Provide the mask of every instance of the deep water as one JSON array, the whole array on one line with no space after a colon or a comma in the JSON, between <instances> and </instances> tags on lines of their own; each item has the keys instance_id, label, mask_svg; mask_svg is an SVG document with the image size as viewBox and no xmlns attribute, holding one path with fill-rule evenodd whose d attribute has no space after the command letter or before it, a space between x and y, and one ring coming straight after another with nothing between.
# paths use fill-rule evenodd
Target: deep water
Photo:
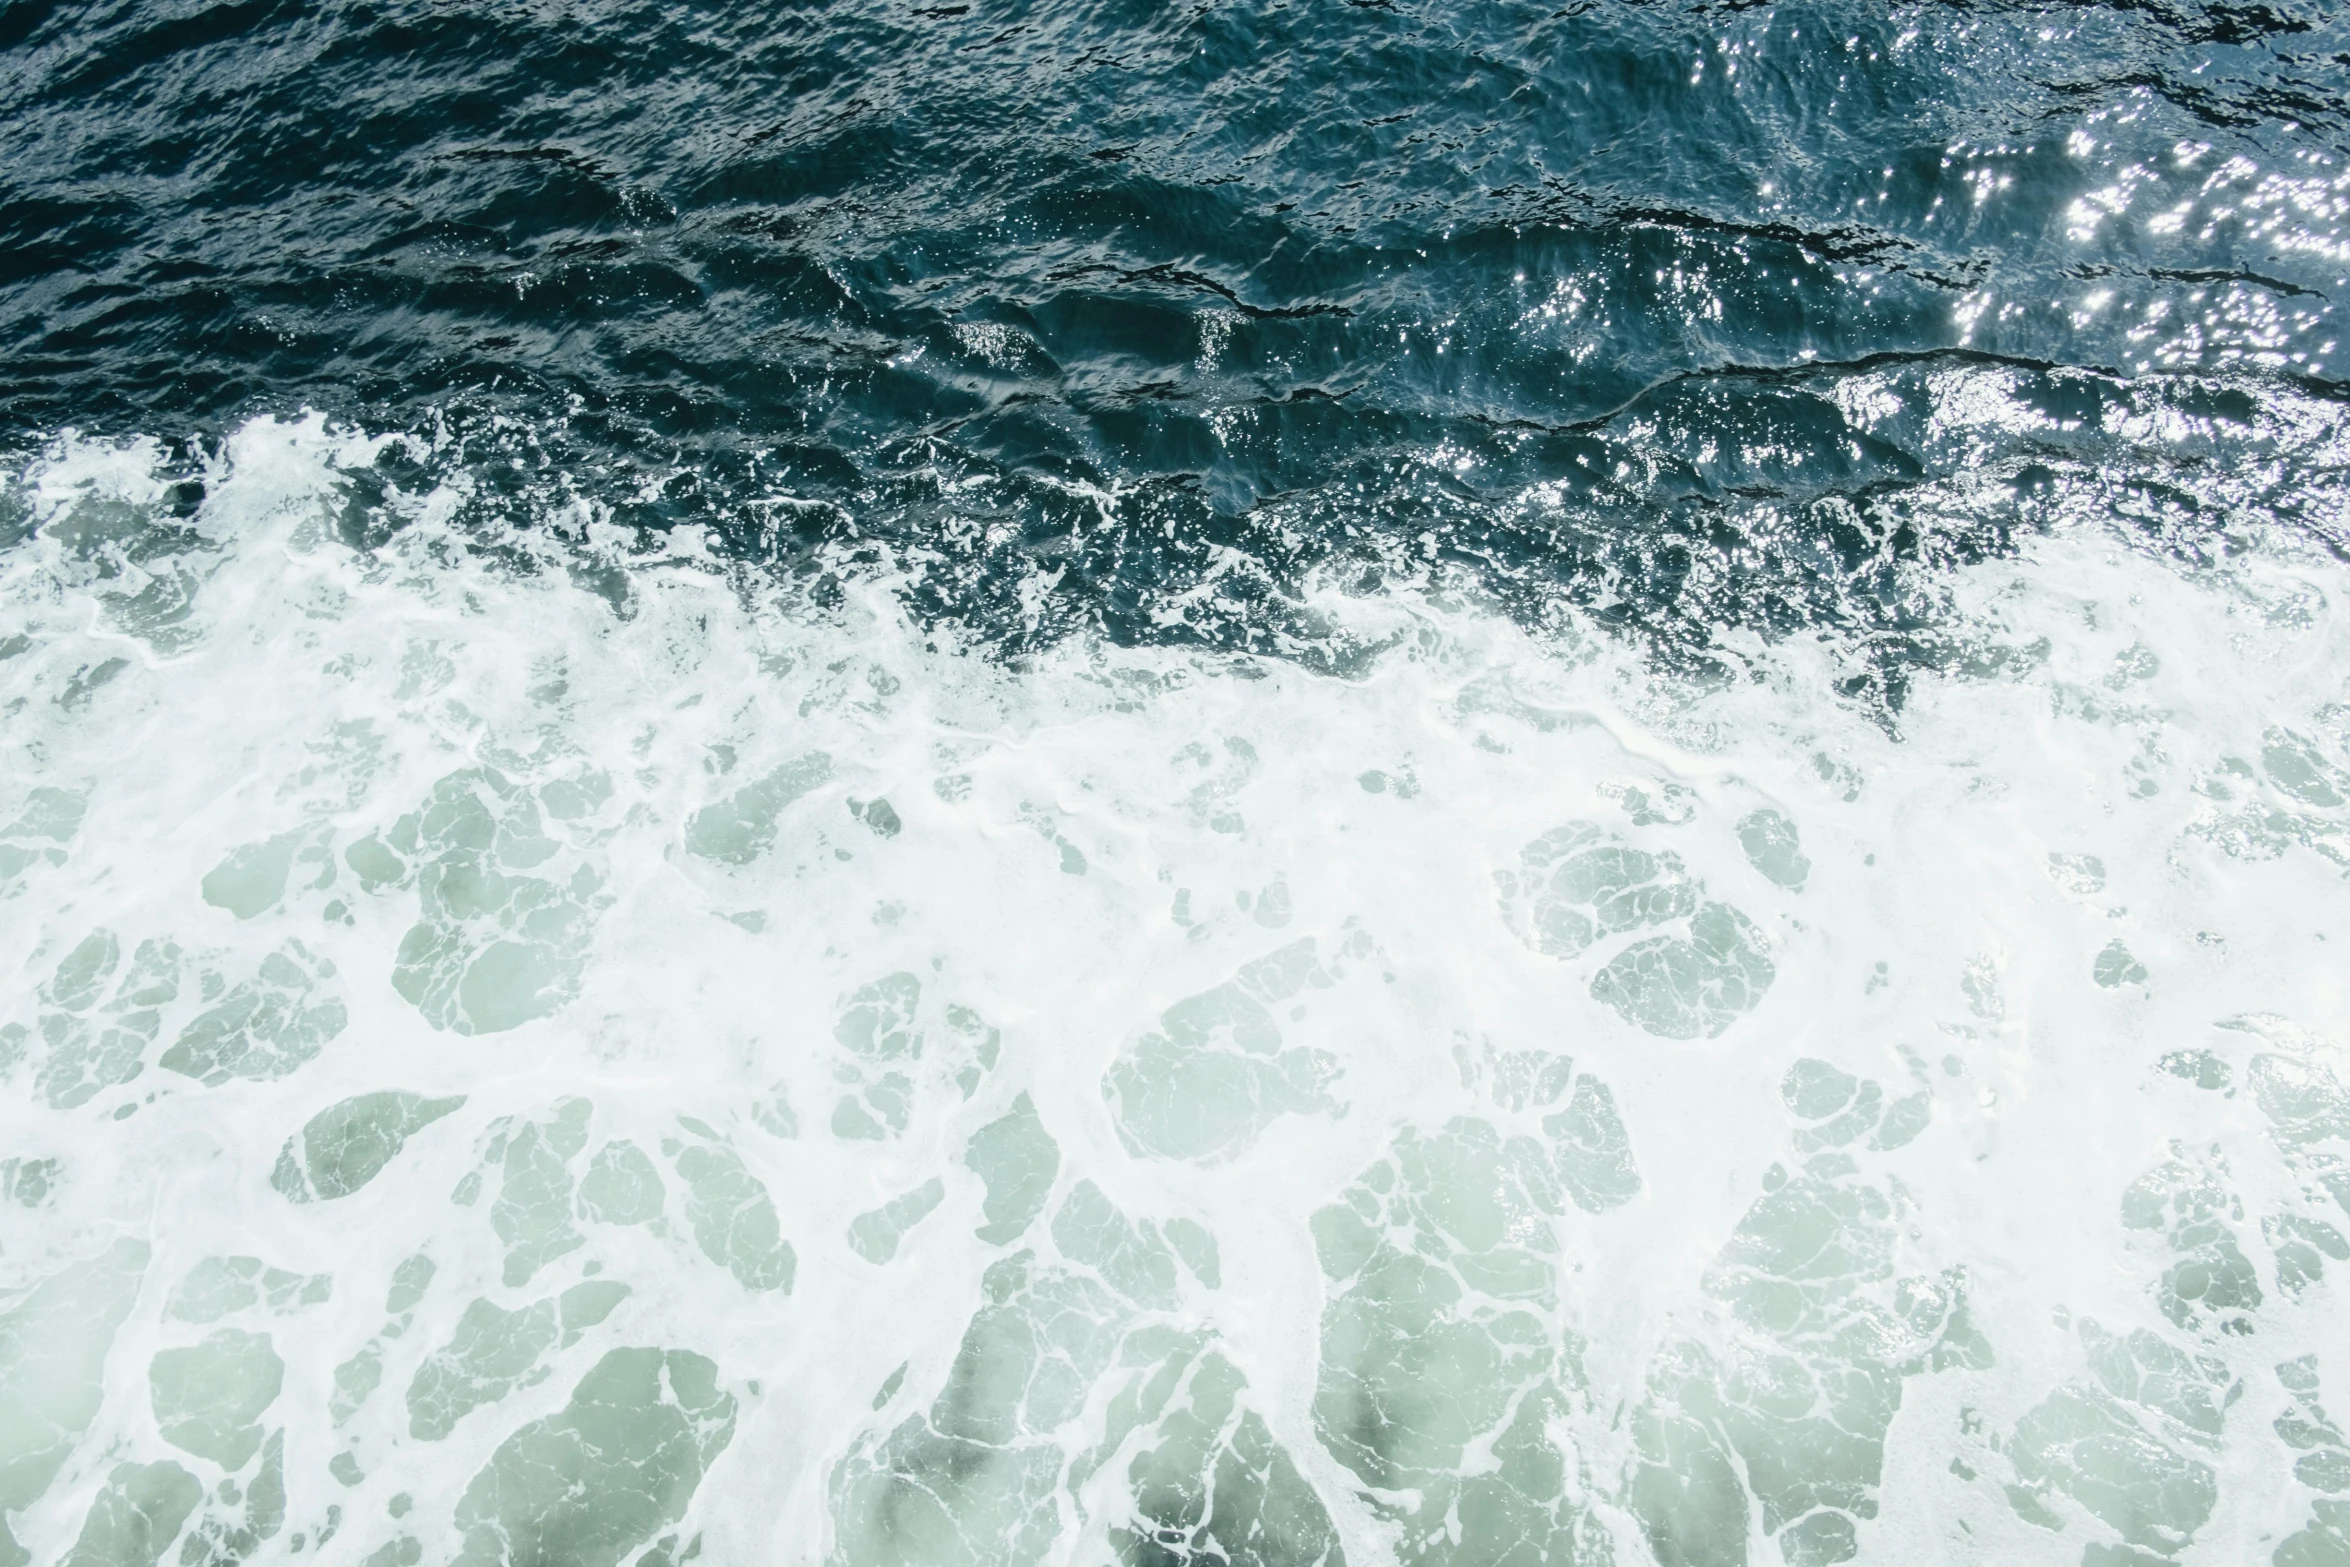
<instances>
[{"instance_id":1,"label":"deep water","mask_svg":"<svg viewBox=\"0 0 2350 1567\"><path fill-rule=\"evenodd\" d=\"M1014 647L1079 632L1273 651L1313 637L1293 601L1317 568L1361 588L1438 571L1468 578L1529 623L1568 602L1701 658L1715 629L1836 625L1898 646L1854 670L1885 683L1932 648L1902 566L1982 559L2071 505L2130 512L2167 547L2226 526L2195 509L2202 470L2264 457L2263 404L2337 400L2350 32L2328 7L1248 6L139 5L10 7L0 102L12 143L0 175L0 416L22 441L65 426L203 444L257 411L316 409L378 429L446 431L479 526L534 525L575 494L644 529L706 524L727 553L793 570L844 538L915 564L910 604ZM1985 382L2044 419L1987 450L1935 441L1932 385ZM2288 439L2302 481L2252 498L2262 513L2338 538L2340 478ZM2187 438L2114 441L2129 416ZM1852 408L1857 382L1898 408Z\"/></svg>"},{"instance_id":2,"label":"deep water","mask_svg":"<svg viewBox=\"0 0 2350 1567\"><path fill-rule=\"evenodd\" d=\"M2324 6L1221 3L5 3L0 39L0 1567L818 1564L828 1567L1912 1567L2350 1567L2349 1335L2350 545L2350 15Z\"/></svg>"}]
</instances>

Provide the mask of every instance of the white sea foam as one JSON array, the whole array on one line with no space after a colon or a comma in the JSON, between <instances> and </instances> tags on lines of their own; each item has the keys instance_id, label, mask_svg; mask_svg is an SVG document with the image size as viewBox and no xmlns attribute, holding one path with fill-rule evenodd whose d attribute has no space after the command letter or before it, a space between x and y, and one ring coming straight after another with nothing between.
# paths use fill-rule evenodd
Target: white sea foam
<instances>
[{"instance_id":1,"label":"white sea foam","mask_svg":"<svg viewBox=\"0 0 2350 1567\"><path fill-rule=\"evenodd\" d=\"M2191 567L2074 525L1946 582L1973 658L1915 687L1893 734L1834 694L1826 643L1751 645L1751 679L1676 683L1596 632L1540 637L1441 596L1321 597L1316 610L1380 653L1344 680L1279 662L1071 643L1010 670L909 624L879 576L822 612L717 565L689 532L648 556L585 511L491 559L438 491L372 556L338 542L339 477L381 445L316 421L248 424L221 452L193 517L168 518L158 450L63 437L20 478L35 532L0 555L0 864L8 945L0 1049L0 1511L31 1560L611 1562L1594 1562L2337 1562L2350 1558L2350 1449L2320 1406L2350 1398L2350 1094L2341 960L2350 776L2342 567L2274 537Z\"/></svg>"}]
</instances>

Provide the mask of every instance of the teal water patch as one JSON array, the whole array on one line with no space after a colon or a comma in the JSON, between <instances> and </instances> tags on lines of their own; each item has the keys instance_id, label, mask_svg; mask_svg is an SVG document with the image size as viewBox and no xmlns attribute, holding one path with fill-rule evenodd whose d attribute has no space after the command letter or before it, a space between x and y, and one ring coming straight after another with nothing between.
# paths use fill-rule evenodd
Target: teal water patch
<instances>
[{"instance_id":1,"label":"teal water patch","mask_svg":"<svg viewBox=\"0 0 2350 1567\"><path fill-rule=\"evenodd\" d=\"M44 786L30 790L19 813L0 832L0 885L14 881L37 864L64 865L68 846L78 833L86 811L86 796L72 791Z\"/></svg>"},{"instance_id":2,"label":"teal water patch","mask_svg":"<svg viewBox=\"0 0 2350 1567\"><path fill-rule=\"evenodd\" d=\"M1627 1498L1657 1558L1698 1567L1743 1567L1758 1529L1790 1563L1829 1564L1861 1555L1866 1525L1878 1516L1887 1444L1908 1378L1949 1370L1983 1370L1994 1364L1993 1347L1973 1323L1963 1271L1904 1275L1896 1264L1906 1196L1894 1178L1870 1176L1858 1150L1898 1148L1925 1128L1927 1099L1888 1101L1878 1084L1809 1057L1791 1068L1780 1083L1798 1166L1775 1165L1706 1275L1703 1288L1730 1328L1725 1339L1671 1344L1660 1357L1632 1426L1638 1455Z\"/></svg>"},{"instance_id":3,"label":"teal water patch","mask_svg":"<svg viewBox=\"0 0 2350 1567\"><path fill-rule=\"evenodd\" d=\"M846 997L832 1032L838 1051L832 1076L842 1090L829 1119L830 1132L841 1139L885 1142L901 1137L924 1106L972 1098L1001 1055L1002 1036L974 1008L945 1000L933 989L927 995L919 976L901 970L865 984Z\"/></svg>"},{"instance_id":4,"label":"teal water patch","mask_svg":"<svg viewBox=\"0 0 2350 1567\"><path fill-rule=\"evenodd\" d=\"M780 817L786 807L827 781L832 774L831 758L820 751L782 764L760 778L696 812L686 821L685 842L689 852L723 864L744 865L757 858L776 841Z\"/></svg>"},{"instance_id":5,"label":"teal water patch","mask_svg":"<svg viewBox=\"0 0 2350 1567\"><path fill-rule=\"evenodd\" d=\"M98 1412L105 1393L105 1369L115 1336L134 1306L150 1256L149 1246L126 1238L94 1258L57 1270L9 1303L0 1317L0 1514L21 1512L42 1498ZM29 1560L0 1519L0 1557L19 1562Z\"/></svg>"},{"instance_id":6,"label":"teal water patch","mask_svg":"<svg viewBox=\"0 0 2350 1567\"><path fill-rule=\"evenodd\" d=\"M201 892L205 902L228 911L239 920L249 920L273 908L283 899L296 848L301 840L299 834L282 834L263 842L239 846L202 879Z\"/></svg>"},{"instance_id":7,"label":"teal water patch","mask_svg":"<svg viewBox=\"0 0 2350 1567\"><path fill-rule=\"evenodd\" d=\"M1504 916L1527 944L1550 958L1576 959L1602 941L1665 925L1683 933L1653 935L1618 948L1590 980L1591 996L1651 1035L1675 1040L1717 1036L1760 1003L1777 974L1762 933L1744 913L1725 903L1704 900L1702 884L1688 875L1677 852L1634 848L1593 823L1574 822L1540 836L1520 850L1517 868L1496 873ZM1775 813L1756 813L1740 825L1740 838L1757 868L1791 888L1800 886L1809 864L1798 874L1794 828Z\"/></svg>"},{"instance_id":8,"label":"teal water patch","mask_svg":"<svg viewBox=\"0 0 2350 1567\"><path fill-rule=\"evenodd\" d=\"M1080 1182L1065 1199L1049 1230L1061 1261L1024 1249L991 1266L982 1281L983 1302L965 1329L946 1381L929 1407L861 1440L832 1474L833 1561L842 1564L1010 1567L1047 1556L1067 1540L1072 1521L1060 1499L1109 1484L1108 1537L1121 1560L1342 1564L1345 1558L1324 1505L1247 1399L1245 1381L1207 1334L1170 1318L1188 1291L1158 1224L1130 1219L1089 1183ZM902 1367L874 1403L885 1408L904 1372Z\"/></svg>"},{"instance_id":9,"label":"teal water patch","mask_svg":"<svg viewBox=\"0 0 2350 1567\"><path fill-rule=\"evenodd\" d=\"M1060 1167L1059 1147L1044 1127L1029 1095L1022 1093L1005 1114L975 1131L964 1153L964 1162L981 1177L985 1188L984 1223L977 1232L980 1239L991 1244L1006 1244L1018 1239L1043 1210Z\"/></svg>"},{"instance_id":10,"label":"teal water patch","mask_svg":"<svg viewBox=\"0 0 2350 1567\"><path fill-rule=\"evenodd\" d=\"M599 871L550 835L537 796L492 768L477 768L450 774L437 783L421 809L400 819L383 840L404 865L413 865L420 915L400 943L392 974L393 987L436 1027L466 1034L502 1032L549 1014L576 994L588 959L596 916L609 900Z\"/></svg>"},{"instance_id":11,"label":"teal water patch","mask_svg":"<svg viewBox=\"0 0 2350 1567\"><path fill-rule=\"evenodd\" d=\"M159 1352L148 1371L158 1431L168 1443L236 1472L260 1450L264 1434L258 1420L276 1400L283 1384L284 1364L267 1335L221 1328L193 1346Z\"/></svg>"},{"instance_id":12,"label":"teal water patch","mask_svg":"<svg viewBox=\"0 0 2350 1567\"><path fill-rule=\"evenodd\" d=\"M542 1381L552 1370L541 1362L553 1351L570 1347L588 1330L603 1322L630 1293L629 1286L616 1281L592 1280L518 1310L507 1310L481 1298L469 1303L449 1342L432 1352L415 1373L406 1394L410 1434L421 1441L445 1439L469 1413Z\"/></svg>"},{"instance_id":13,"label":"teal water patch","mask_svg":"<svg viewBox=\"0 0 2350 1567\"><path fill-rule=\"evenodd\" d=\"M580 1183L579 1206L584 1217L607 1224L634 1225L653 1223L666 1212L667 1190L652 1159L628 1139L615 1139L599 1148Z\"/></svg>"},{"instance_id":14,"label":"teal water patch","mask_svg":"<svg viewBox=\"0 0 2350 1567\"><path fill-rule=\"evenodd\" d=\"M271 1176L271 1185L289 1200L298 1203L344 1198L366 1186L397 1156L410 1137L464 1105L463 1096L434 1099L402 1091L378 1091L345 1100L313 1116L283 1147Z\"/></svg>"},{"instance_id":15,"label":"teal water patch","mask_svg":"<svg viewBox=\"0 0 2350 1567\"><path fill-rule=\"evenodd\" d=\"M716 1366L688 1350L613 1349L582 1377L562 1410L518 1428L501 1443L461 1496L453 1518L464 1545L455 1560L467 1567L522 1561L562 1562L580 1567L613 1567L683 1514L710 1466L734 1438L737 1399L718 1385Z\"/></svg>"},{"instance_id":16,"label":"teal water patch","mask_svg":"<svg viewBox=\"0 0 2350 1567\"><path fill-rule=\"evenodd\" d=\"M893 1259L905 1235L941 1203L946 1193L943 1180L935 1178L850 1221L849 1240L851 1248L868 1261L880 1265Z\"/></svg>"},{"instance_id":17,"label":"teal water patch","mask_svg":"<svg viewBox=\"0 0 2350 1567\"><path fill-rule=\"evenodd\" d=\"M202 1483L174 1462L116 1465L95 1498L75 1544L62 1559L63 1567L154 1567L175 1540L203 1497Z\"/></svg>"},{"instance_id":18,"label":"teal water patch","mask_svg":"<svg viewBox=\"0 0 2350 1567\"><path fill-rule=\"evenodd\" d=\"M123 944L112 930L93 930L62 957L40 994L50 1008L39 1016L38 1037L45 1049L34 1079L38 1091L52 1108L69 1109L85 1104L104 1090L130 1082L143 1071L145 1053L161 1029L162 1009L179 996L182 951L175 943L157 939L141 940L124 963Z\"/></svg>"},{"instance_id":19,"label":"teal water patch","mask_svg":"<svg viewBox=\"0 0 2350 1567\"><path fill-rule=\"evenodd\" d=\"M314 955L297 940L264 957L253 977L230 986L219 1001L188 1023L158 1061L162 1067L216 1087L235 1078L267 1079L285 1076L315 1058L347 1025L348 1009L333 983L335 965ZM204 988L207 994L219 994L225 980L207 971Z\"/></svg>"},{"instance_id":20,"label":"teal water patch","mask_svg":"<svg viewBox=\"0 0 2350 1567\"><path fill-rule=\"evenodd\" d=\"M1587 1397L1580 1339L1558 1321L1560 1243L1551 1224L1570 1200L1614 1207L1627 1193L1590 1191L1575 1180L1581 1161L1570 1150L1563 1180L1556 1149L1531 1136L1506 1136L1485 1120L1462 1118L1425 1133L1407 1128L1384 1160L1359 1176L1340 1201L1316 1213L1312 1226L1327 1290L1313 1421L1324 1447L1396 1518L1400 1559L1412 1563L1475 1563L1511 1557L1595 1565L1612 1560L1605 1524L1581 1501L1593 1481L1544 1436L1548 1421Z\"/></svg>"},{"instance_id":21,"label":"teal water patch","mask_svg":"<svg viewBox=\"0 0 2350 1567\"><path fill-rule=\"evenodd\" d=\"M1765 807L1749 813L1736 824L1740 842L1752 866L1767 878L1792 891L1801 891L1811 872L1811 860L1802 852L1800 830L1784 813Z\"/></svg>"},{"instance_id":22,"label":"teal water patch","mask_svg":"<svg viewBox=\"0 0 2350 1567\"><path fill-rule=\"evenodd\" d=\"M1724 903L1705 903L1690 917L1687 937L1662 936L1637 942L1621 951L1592 980L1591 995L1646 1031L1670 1040L1717 1036L1757 1005L1777 974L1760 930L1738 910Z\"/></svg>"},{"instance_id":23,"label":"teal water patch","mask_svg":"<svg viewBox=\"0 0 2350 1567\"><path fill-rule=\"evenodd\" d=\"M541 1119L513 1118L492 1125L480 1166L459 1186L455 1200L468 1206L477 1200L486 1182L494 1181L495 1195L488 1210L492 1227L505 1251L503 1282L509 1286L523 1286L541 1268L585 1244L574 1223L574 1178L570 1167L587 1145L592 1103L577 1097L563 1100Z\"/></svg>"},{"instance_id":24,"label":"teal water patch","mask_svg":"<svg viewBox=\"0 0 2350 1567\"><path fill-rule=\"evenodd\" d=\"M897 972L863 987L852 995L833 1033L844 1052L843 1078L857 1089L841 1099L830 1121L836 1136L880 1141L905 1131L912 1113L915 1085L911 1070L920 1059L925 1040L914 1019L922 991L916 975Z\"/></svg>"},{"instance_id":25,"label":"teal water patch","mask_svg":"<svg viewBox=\"0 0 2350 1567\"><path fill-rule=\"evenodd\" d=\"M1342 1067L1335 1054L1317 1047L1286 1045L1274 1008L1290 1007L1313 990L1328 989L1371 955L1364 933L1352 930L1326 952L1309 936L1244 966L1230 981L1175 1003L1162 1014L1158 1030L1146 1032L1123 1052L1104 1077L1103 1092L1112 1107L1122 1140L1131 1152L1213 1164L1247 1151L1273 1122L1285 1115L1336 1115L1342 1107L1333 1090Z\"/></svg>"},{"instance_id":26,"label":"teal water patch","mask_svg":"<svg viewBox=\"0 0 2350 1567\"><path fill-rule=\"evenodd\" d=\"M782 1237L778 1212L766 1186L751 1172L734 1149L703 1135L704 1128L687 1127L696 1140L665 1139L663 1146L685 1188L685 1215L698 1245L710 1262L728 1270L745 1290L790 1292L796 1268L796 1254L790 1242Z\"/></svg>"}]
</instances>

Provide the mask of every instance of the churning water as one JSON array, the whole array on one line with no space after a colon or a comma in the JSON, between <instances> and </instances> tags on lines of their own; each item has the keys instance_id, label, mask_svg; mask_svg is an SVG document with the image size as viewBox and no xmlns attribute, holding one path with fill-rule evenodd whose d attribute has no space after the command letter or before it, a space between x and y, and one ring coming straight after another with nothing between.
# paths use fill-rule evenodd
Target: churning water
<instances>
[{"instance_id":1,"label":"churning water","mask_svg":"<svg viewBox=\"0 0 2350 1567\"><path fill-rule=\"evenodd\" d=\"M817 0L773 6L537 0L12 0L0 25L0 1563L854 1567L1820 1567L1833 1563L2344 1567L2350 1549L2350 414L2335 309L2350 279L2350 25L2322 4L1447 4L1437 0Z\"/></svg>"}]
</instances>

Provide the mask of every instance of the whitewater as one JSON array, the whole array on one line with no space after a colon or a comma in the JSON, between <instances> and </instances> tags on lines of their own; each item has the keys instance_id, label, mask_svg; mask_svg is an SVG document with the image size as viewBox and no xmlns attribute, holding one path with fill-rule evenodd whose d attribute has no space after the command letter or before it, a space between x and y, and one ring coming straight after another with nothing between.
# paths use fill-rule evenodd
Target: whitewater
<instances>
[{"instance_id":1,"label":"whitewater","mask_svg":"<svg viewBox=\"0 0 2350 1567\"><path fill-rule=\"evenodd\" d=\"M1675 667L1578 609L1529 627L1436 566L1367 589L1323 572L1296 599L1312 656L1072 638L1007 658L906 607L915 554L843 545L836 570L780 574L582 499L501 536L456 523L468 477L360 488L433 439L294 413L255 417L196 457L141 439L59 433L21 460L0 510L0 916L9 935L0 1018L0 1560L109 1562L1038 1563L2336 1563L2350 1558L2350 1443L2340 1425L2350 1128L2340 916L2350 844L2344 561L2308 530L2244 523L2168 548L2092 493L2007 549L1925 577L1948 653L1894 708L1853 698L1848 637L1724 632L1709 663ZM2151 445L2233 440L2329 472L2350 452L2338 402L2279 393L2242 430L2171 413L2119 433ZM1937 439L1999 441L2049 418L1976 368L1933 383ZM1938 502L1960 512L2013 477L1958 467ZM1856 422L1892 395L1860 377L1846 392Z\"/></svg>"}]
</instances>

